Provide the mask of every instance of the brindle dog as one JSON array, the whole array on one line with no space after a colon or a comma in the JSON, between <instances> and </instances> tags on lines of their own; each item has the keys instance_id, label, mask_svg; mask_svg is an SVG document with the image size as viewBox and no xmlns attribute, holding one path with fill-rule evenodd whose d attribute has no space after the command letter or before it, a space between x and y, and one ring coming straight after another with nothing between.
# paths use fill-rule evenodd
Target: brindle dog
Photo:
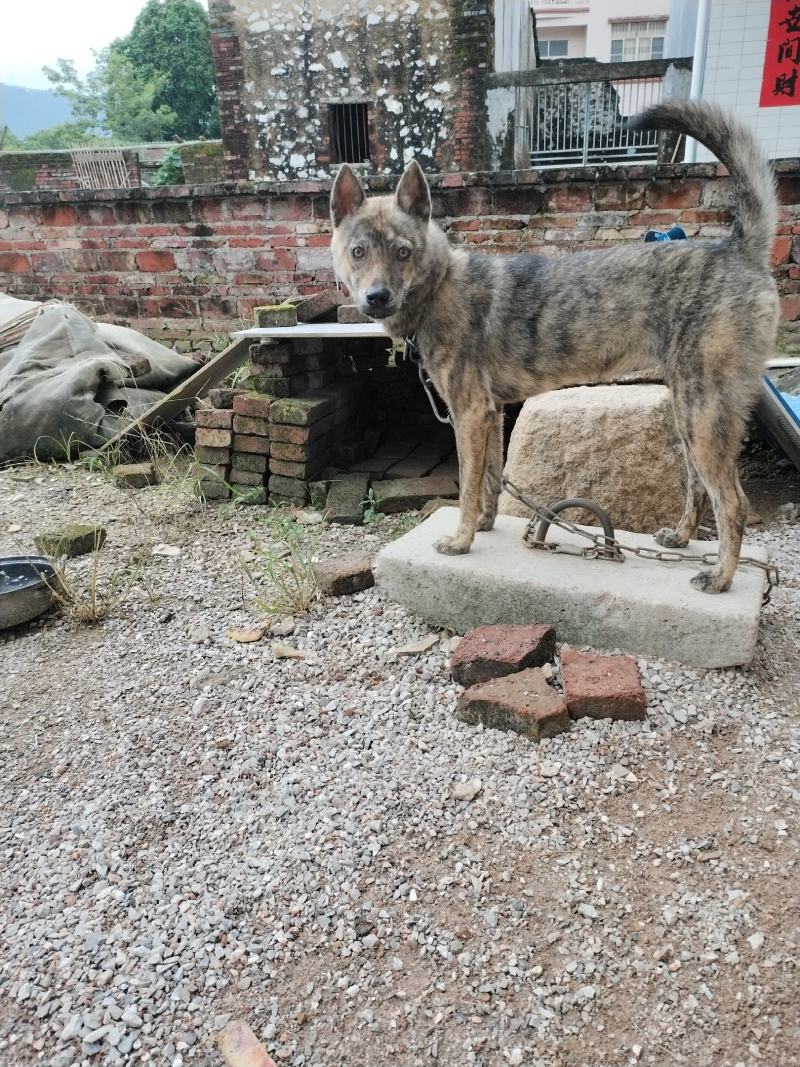
<instances>
[{"instance_id":1,"label":"brindle dog","mask_svg":"<svg viewBox=\"0 0 800 1067\"><path fill-rule=\"evenodd\" d=\"M699 102L673 102L656 106L633 121L637 127L671 130L691 136L709 148L728 168L738 207L730 236L717 240L645 243L554 258L531 255L487 255L454 248L431 219L431 195L418 163L408 165L393 195L368 199L352 170L344 164L336 176L331 195L334 265L364 314L381 321L391 338L415 337L426 371L453 415L460 466L460 517L456 535L437 542L438 551L451 554L469 552L476 530L491 530L496 517L502 473L502 406L561 386L600 381L625 371L660 365L672 393L675 418L687 465L687 503L676 529L661 529L654 537L664 547L683 547L694 535L710 498L720 537L719 563L691 579L698 589L715 594L729 588L739 558L747 505L738 477L737 462L746 420L756 397L763 363L772 353L778 321L778 296L769 265L778 210L772 173L750 130L719 108Z\"/></svg>"}]
</instances>

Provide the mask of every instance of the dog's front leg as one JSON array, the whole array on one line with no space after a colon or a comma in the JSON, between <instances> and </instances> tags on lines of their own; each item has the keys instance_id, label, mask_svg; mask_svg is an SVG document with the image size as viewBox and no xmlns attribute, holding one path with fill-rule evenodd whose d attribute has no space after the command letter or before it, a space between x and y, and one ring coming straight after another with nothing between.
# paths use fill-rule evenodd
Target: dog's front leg
<instances>
[{"instance_id":1,"label":"dog's front leg","mask_svg":"<svg viewBox=\"0 0 800 1067\"><path fill-rule=\"evenodd\" d=\"M437 551L444 554L463 554L469 551L475 535L481 510L481 496L487 456L488 433L494 422L494 414L485 408L472 407L455 414L455 430L460 472L460 521L455 536L442 538L436 544Z\"/></svg>"}]
</instances>

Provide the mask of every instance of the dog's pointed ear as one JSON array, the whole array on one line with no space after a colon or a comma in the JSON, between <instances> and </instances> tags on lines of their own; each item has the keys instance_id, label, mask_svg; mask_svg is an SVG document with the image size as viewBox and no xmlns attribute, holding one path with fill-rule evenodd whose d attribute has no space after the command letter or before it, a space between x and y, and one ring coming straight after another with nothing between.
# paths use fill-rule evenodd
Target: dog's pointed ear
<instances>
[{"instance_id":1,"label":"dog's pointed ear","mask_svg":"<svg viewBox=\"0 0 800 1067\"><path fill-rule=\"evenodd\" d=\"M338 171L331 190L330 207L333 225L338 226L349 215L357 211L365 199L365 194L362 186L354 172L347 164L343 164Z\"/></svg>"},{"instance_id":2,"label":"dog's pointed ear","mask_svg":"<svg viewBox=\"0 0 800 1067\"><path fill-rule=\"evenodd\" d=\"M395 198L398 205L405 213L424 222L429 221L431 216L431 198L428 183L418 162L414 160L406 167L395 192Z\"/></svg>"}]
</instances>

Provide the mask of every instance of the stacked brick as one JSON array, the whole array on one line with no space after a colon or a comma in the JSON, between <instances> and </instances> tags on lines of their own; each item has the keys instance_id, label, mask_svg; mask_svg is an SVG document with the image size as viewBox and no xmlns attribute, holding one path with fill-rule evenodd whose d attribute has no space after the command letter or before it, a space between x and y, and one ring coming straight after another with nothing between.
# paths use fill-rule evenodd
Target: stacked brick
<instances>
[{"instance_id":1,"label":"stacked brick","mask_svg":"<svg viewBox=\"0 0 800 1067\"><path fill-rule=\"evenodd\" d=\"M305 503L309 495L309 484L318 480L344 453L365 447L358 433L359 387L355 376L344 377L340 371L342 342L299 338L289 341L269 341L252 345L247 376L238 390L214 390L209 399L220 406L196 412L196 454L204 469L200 491L211 500L235 497L247 503L284 502ZM300 319L334 315L341 300L337 292L318 295L300 303L258 308L255 321L261 326L292 326Z\"/></svg>"}]
</instances>

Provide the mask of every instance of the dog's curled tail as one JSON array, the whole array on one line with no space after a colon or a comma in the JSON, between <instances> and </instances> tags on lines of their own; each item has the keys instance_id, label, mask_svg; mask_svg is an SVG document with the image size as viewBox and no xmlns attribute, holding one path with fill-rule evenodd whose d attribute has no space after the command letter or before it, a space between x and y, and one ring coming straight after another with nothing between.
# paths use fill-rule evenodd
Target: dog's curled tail
<instances>
[{"instance_id":1,"label":"dog's curled tail","mask_svg":"<svg viewBox=\"0 0 800 1067\"><path fill-rule=\"evenodd\" d=\"M737 202L737 210L732 233L750 259L762 267L769 268L778 216L778 208L773 172L751 129L719 106L699 101L676 101L653 106L630 121L633 128L666 130L692 137L711 151L729 170Z\"/></svg>"}]
</instances>

